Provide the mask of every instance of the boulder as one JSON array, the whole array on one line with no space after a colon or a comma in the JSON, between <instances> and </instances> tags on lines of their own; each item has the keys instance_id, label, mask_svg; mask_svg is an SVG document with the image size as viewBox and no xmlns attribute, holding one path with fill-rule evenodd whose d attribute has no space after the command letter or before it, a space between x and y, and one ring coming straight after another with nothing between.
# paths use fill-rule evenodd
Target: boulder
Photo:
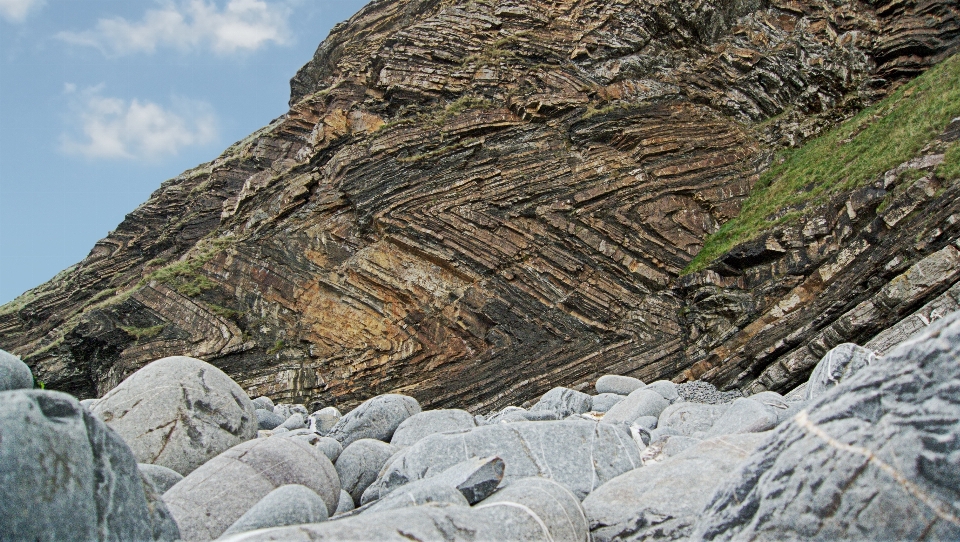
<instances>
[{"instance_id":1,"label":"boulder","mask_svg":"<svg viewBox=\"0 0 960 542\"><path fill-rule=\"evenodd\" d=\"M542 535L548 540L559 541L590 541L589 525L579 499L562 485L544 478L532 477L511 480L501 489L475 506L475 510L481 511L502 508L519 508L537 519L537 523L547 532Z\"/></svg>"},{"instance_id":2,"label":"boulder","mask_svg":"<svg viewBox=\"0 0 960 542\"><path fill-rule=\"evenodd\" d=\"M344 514L351 511L355 509L355 504L351 496L345 491L341 490L340 497L338 503L337 508L334 513L334 516Z\"/></svg>"},{"instance_id":3,"label":"boulder","mask_svg":"<svg viewBox=\"0 0 960 542\"><path fill-rule=\"evenodd\" d=\"M355 503L360 501L364 491L376 478L384 464L396 451L395 447L382 441L374 439L360 439L345 447L336 462L336 471L339 477L342 489L349 493Z\"/></svg>"},{"instance_id":4,"label":"boulder","mask_svg":"<svg viewBox=\"0 0 960 542\"><path fill-rule=\"evenodd\" d=\"M164 358L153 362L136 372L106 394L93 407L92 411L102 419L127 442L139 462L163 465L185 476L214 456L257 435L258 423L254 406L240 386L219 369L201 360L181 356Z\"/></svg>"},{"instance_id":5,"label":"boulder","mask_svg":"<svg viewBox=\"0 0 960 542\"><path fill-rule=\"evenodd\" d=\"M159 493L163 494L171 487L183 479L183 476L171 469L158 465L142 463L137 465L140 472L149 479Z\"/></svg>"},{"instance_id":6,"label":"boulder","mask_svg":"<svg viewBox=\"0 0 960 542\"><path fill-rule=\"evenodd\" d=\"M448 484L434 478L428 478L404 485L382 498L373 502L364 509L360 509L360 513L370 514L415 506L420 506L433 503L440 503L458 506L466 506L470 504L460 491Z\"/></svg>"},{"instance_id":7,"label":"boulder","mask_svg":"<svg viewBox=\"0 0 960 542\"><path fill-rule=\"evenodd\" d=\"M687 539L699 512L708 501L713 491L768 435L762 434L724 436L701 442L696 441L683 452L662 461L622 474L599 487L583 500L582 505L590 525L591 534L595 542L604 542L623 539L638 540L670 540ZM668 443L674 439L683 437L670 437Z\"/></svg>"},{"instance_id":8,"label":"boulder","mask_svg":"<svg viewBox=\"0 0 960 542\"><path fill-rule=\"evenodd\" d=\"M574 414L578 415L592 410L592 397L584 393L562 387L555 387L542 396L540 400L530 408L530 412L547 412L555 414L556 419L562 419Z\"/></svg>"},{"instance_id":9,"label":"boulder","mask_svg":"<svg viewBox=\"0 0 960 542\"><path fill-rule=\"evenodd\" d=\"M748 397L751 399L772 408L777 417L777 425L790 418L805 407L809 401L805 400L795 400L791 401L775 392L769 391L765 391Z\"/></svg>"},{"instance_id":10,"label":"boulder","mask_svg":"<svg viewBox=\"0 0 960 542\"><path fill-rule=\"evenodd\" d=\"M826 353L817 364L807 382L804 399L811 400L822 395L877 359L873 351L851 343L845 343L835 347Z\"/></svg>"},{"instance_id":11,"label":"boulder","mask_svg":"<svg viewBox=\"0 0 960 542\"><path fill-rule=\"evenodd\" d=\"M551 421L559 419L555 411L544 410L538 411L526 411L521 413L521 416L527 421ZM581 414L571 414L564 418L573 417L579 417Z\"/></svg>"},{"instance_id":12,"label":"boulder","mask_svg":"<svg viewBox=\"0 0 960 542\"><path fill-rule=\"evenodd\" d=\"M674 456L702 442L702 439L677 435L679 436L669 436L661 446L661 452L664 457L669 457Z\"/></svg>"},{"instance_id":13,"label":"boulder","mask_svg":"<svg viewBox=\"0 0 960 542\"><path fill-rule=\"evenodd\" d=\"M389 442L398 426L405 420L421 411L419 403L412 397L396 394L386 394L378 396L366 401L340 419L327 436L334 438L340 442L345 448L355 441L364 438L369 438Z\"/></svg>"},{"instance_id":14,"label":"boulder","mask_svg":"<svg viewBox=\"0 0 960 542\"><path fill-rule=\"evenodd\" d=\"M263 430L272 430L280 426L285 420L272 411L257 408L255 413L258 423L258 429Z\"/></svg>"},{"instance_id":15,"label":"boulder","mask_svg":"<svg viewBox=\"0 0 960 542\"><path fill-rule=\"evenodd\" d=\"M598 394L611 393L626 396L639 389L643 388L645 385L641 380L631 377L616 375L604 375L599 378L595 387Z\"/></svg>"},{"instance_id":16,"label":"boulder","mask_svg":"<svg viewBox=\"0 0 960 542\"><path fill-rule=\"evenodd\" d=\"M325 454L332 463L335 463L338 459L343 450L341 444L335 439L328 437L321 437L313 444Z\"/></svg>"},{"instance_id":17,"label":"boulder","mask_svg":"<svg viewBox=\"0 0 960 542\"><path fill-rule=\"evenodd\" d=\"M676 401L679 397L676 384L672 382L664 380L659 380L648 385L643 389L647 389L655 391L670 402Z\"/></svg>"},{"instance_id":18,"label":"boulder","mask_svg":"<svg viewBox=\"0 0 960 542\"><path fill-rule=\"evenodd\" d=\"M700 438L707 432L729 407L729 404L711 404L688 402L678 402L666 408L660 415L658 419L657 429L672 429L682 435Z\"/></svg>"},{"instance_id":19,"label":"boulder","mask_svg":"<svg viewBox=\"0 0 960 542\"><path fill-rule=\"evenodd\" d=\"M744 433L755 433L770 430L777 426L778 420L777 409L751 398L739 398L734 401L714 423L710 429L704 434L706 438L722 435Z\"/></svg>"},{"instance_id":20,"label":"boulder","mask_svg":"<svg viewBox=\"0 0 960 542\"><path fill-rule=\"evenodd\" d=\"M504 461L498 457L489 457L485 458L472 458L459 463L430 478L438 483L442 483L454 488L460 492L470 505L475 504L484 499L494 492L503 479L505 471Z\"/></svg>"},{"instance_id":21,"label":"boulder","mask_svg":"<svg viewBox=\"0 0 960 542\"><path fill-rule=\"evenodd\" d=\"M270 398L265 396L261 396L254 399L252 401L256 409L260 410L261 409L273 412L274 406L275 406L273 402Z\"/></svg>"},{"instance_id":22,"label":"boulder","mask_svg":"<svg viewBox=\"0 0 960 542\"><path fill-rule=\"evenodd\" d=\"M0 349L0 391L22 389L32 389L34 386L34 379L30 369L20 358Z\"/></svg>"},{"instance_id":23,"label":"boulder","mask_svg":"<svg viewBox=\"0 0 960 542\"><path fill-rule=\"evenodd\" d=\"M174 540L179 538L178 529L152 483L139 471L136 459L125 442L68 394L43 390L15 390L0 392L0 486L4 489L0 502L0 538L7 540Z\"/></svg>"},{"instance_id":24,"label":"boulder","mask_svg":"<svg viewBox=\"0 0 960 542\"><path fill-rule=\"evenodd\" d=\"M642 416L658 416L671 404L664 397L655 391L644 388L632 392L627 398L610 409L603 417L604 423L631 423Z\"/></svg>"},{"instance_id":25,"label":"boulder","mask_svg":"<svg viewBox=\"0 0 960 542\"><path fill-rule=\"evenodd\" d=\"M579 497L585 496L597 486L623 472L641 466L639 450L625 427L582 421L566 421L526 422L489 425L458 433L435 434L398 453L381 472L376 482L371 486L382 495L401 485L436 474L470 457L501 457L505 465L504 480L534 476L549 478L565 486Z\"/></svg>"},{"instance_id":26,"label":"boulder","mask_svg":"<svg viewBox=\"0 0 960 542\"><path fill-rule=\"evenodd\" d=\"M328 512L326 504L316 492L305 486L294 484L279 486L269 493L248 510L223 533L224 536L260 529L325 521L328 517Z\"/></svg>"},{"instance_id":27,"label":"boulder","mask_svg":"<svg viewBox=\"0 0 960 542\"><path fill-rule=\"evenodd\" d=\"M592 411L596 412L605 413L609 411L612 407L625 399L624 395L609 393L602 393L593 397L592 406Z\"/></svg>"},{"instance_id":28,"label":"boulder","mask_svg":"<svg viewBox=\"0 0 960 542\"><path fill-rule=\"evenodd\" d=\"M276 404L273 409L273 412L285 420L289 419L293 414L298 413L302 415L305 420L308 416L308 412L305 406L300 404Z\"/></svg>"},{"instance_id":29,"label":"boulder","mask_svg":"<svg viewBox=\"0 0 960 542\"><path fill-rule=\"evenodd\" d=\"M340 420L343 417L339 410L332 406L326 407L315 412L308 417L309 427L316 432L325 435L330 432L333 428Z\"/></svg>"},{"instance_id":30,"label":"boulder","mask_svg":"<svg viewBox=\"0 0 960 542\"><path fill-rule=\"evenodd\" d=\"M302 429L306 428L307 426L304 419L304 415L298 412L294 412L279 426L291 431Z\"/></svg>"},{"instance_id":31,"label":"boulder","mask_svg":"<svg viewBox=\"0 0 960 542\"><path fill-rule=\"evenodd\" d=\"M497 413L493 413L485 418L482 425L490 425L502 423L509 423L531 421L526 418L527 413L526 409L513 406L509 406ZM481 425L479 421L477 425Z\"/></svg>"},{"instance_id":32,"label":"boulder","mask_svg":"<svg viewBox=\"0 0 960 542\"><path fill-rule=\"evenodd\" d=\"M713 494L692 534L698 539L715 540L769 539L890 540L960 540L960 521L956 503L960 502L960 403L957 399L960 383L960 313L954 313L934 323L921 334L905 342L823 394L794 417L778 427L770 438Z\"/></svg>"},{"instance_id":33,"label":"boulder","mask_svg":"<svg viewBox=\"0 0 960 542\"><path fill-rule=\"evenodd\" d=\"M423 411L412 416L403 421L397 428L390 442L395 446L403 447L412 445L421 439L432 434L459 430L470 429L476 426L473 415L463 410L454 409Z\"/></svg>"},{"instance_id":34,"label":"boulder","mask_svg":"<svg viewBox=\"0 0 960 542\"><path fill-rule=\"evenodd\" d=\"M304 485L318 494L327 506L328 516L336 510L340 489L340 483L333 465L321 451L299 440L287 438L267 438L248 441L236 446L212 459L194 471L165 493L163 497L185 540L213 539L219 536L248 510L274 489L283 485L294 484Z\"/></svg>"}]
</instances>

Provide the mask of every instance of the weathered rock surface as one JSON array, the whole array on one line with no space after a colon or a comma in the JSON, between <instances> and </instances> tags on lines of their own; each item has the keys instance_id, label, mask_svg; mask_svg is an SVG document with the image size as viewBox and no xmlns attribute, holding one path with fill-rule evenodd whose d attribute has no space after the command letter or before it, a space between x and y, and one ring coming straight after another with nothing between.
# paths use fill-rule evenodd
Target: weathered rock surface
<instances>
[{"instance_id":1,"label":"weathered rock surface","mask_svg":"<svg viewBox=\"0 0 960 542\"><path fill-rule=\"evenodd\" d=\"M576 388L610 372L653 381L686 371L720 385L784 391L802 380L826 351L843 341L865 342L950 286L932 283L884 309L874 325L852 326L840 317L884 288L892 278L957 238L958 191L950 186L902 199L870 229L875 207L850 198L857 218L850 220L845 200L821 215L825 227L778 231L758 260L736 255L699 275L677 279L706 237L734 214L775 150L797 144L844 119L958 48L960 20L955 0L908 2L792 1L701 2L496 0L491 2L390 0L372 3L332 33L293 80L289 112L211 161L166 182L78 264L0 310L0 347L21 356L47 386L87 397L100 396L152 359L183 353L212 361L254 396L349 408L373 394L402 390L429 406L466 406L485 412L539 396L558 384ZM794 352L829 327L822 347Z\"/></svg>"},{"instance_id":2,"label":"weathered rock surface","mask_svg":"<svg viewBox=\"0 0 960 542\"><path fill-rule=\"evenodd\" d=\"M249 509L277 487L292 484L302 485L316 492L326 505L329 516L335 511L341 488L335 468L320 450L298 440L278 437L252 440L242 443L206 462L165 493L163 499L180 529L181 536L186 540L207 540L217 538Z\"/></svg>"},{"instance_id":3,"label":"weathered rock surface","mask_svg":"<svg viewBox=\"0 0 960 542\"><path fill-rule=\"evenodd\" d=\"M39 390L0 391L0 486L3 490L0 506L0 537L10 540L175 540L179 538L177 526L149 480L140 475L135 457L120 437L80 405L76 399L63 393Z\"/></svg>"},{"instance_id":4,"label":"weathered rock surface","mask_svg":"<svg viewBox=\"0 0 960 542\"><path fill-rule=\"evenodd\" d=\"M325 407L312 414L308 417L309 427L313 430L321 434L325 435L333 429L342 417L342 415L338 409L334 407Z\"/></svg>"},{"instance_id":5,"label":"weathered rock surface","mask_svg":"<svg viewBox=\"0 0 960 542\"><path fill-rule=\"evenodd\" d=\"M256 408L255 413L258 424L258 429L263 430L272 430L282 425L285 420L271 410Z\"/></svg>"},{"instance_id":6,"label":"weathered rock surface","mask_svg":"<svg viewBox=\"0 0 960 542\"><path fill-rule=\"evenodd\" d=\"M591 411L596 412L606 413L615 405L624 400L625 396L613 393L602 393L593 397Z\"/></svg>"},{"instance_id":7,"label":"weathered rock surface","mask_svg":"<svg viewBox=\"0 0 960 542\"><path fill-rule=\"evenodd\" d=\"M327 505L319 495L311 489L301 485L292 484L281 486L270 492L232 524L222 535L225 536L260 529L320 522L328 518Z\"/></svg>"},{"instance_id":8,"label":"weathered rock surface","mask_svg":"<svg viewBox=\"0 0 960 542\"><path fill-rule=\"evenodd\" d=\"M822 395L876 359L875 353L857 345L849 343L844 343L830 350L815 367L807 383L804 400L812 400Z\"/></svg>"},{"instance_id":9,"label":"weathered rock surface","mask_svg":"<svg viewBox=\"0 0 960 542\"><path fill-rule=\"evenodd\" d=\"M414 398L408 396L395 394L385 394L373 398L366 401L340 419L327 435L337 440L346 448L352 443L360 439L373 439L389 442L397 428L405 420L421 411L420 406Z\"/></svg>"},{"instance_id":10,"label":"weathered rock surface","mask_svg":"<svg viewBox=\"0 0 960 542\"><path fill-rule=\"evenodd\" d=\"M15 356L3 350L0 350L0 391L20 389L32 389L34 384L31 370L25 363Z\"/></svg>"},{"instance_id":11,"label":"weathered rock surface","mask_svg":"<svg viewBox=\"0 0 960 542\"><path fill-rule=\"evenodd\" d=\"M613 375L604 375L599 378L595 386L596 391L600 394L611 393L625 396L635 391L644 387L646 385L640 380L629 376Z\"/></svg>"},{"instance_id":12,"label":"weathered rock surface","mask_svg":"<svg viewBox=\"0 0 960 542\"><path fill-rule=\"evenodd\" d=\"M648 416L659 416L671 404L662 395L653 390L642 388L631 393L627 398L610 409L603 417L604 423L631 423L639 417Z\"/></svg>"},{"instance_id":13,"label":"weathered rock surface","mask_svg":"<svg viewBox=\"0 0 960 542\"><path fill-rule=\"evenodd\" d=\"M183 479L182 475L173 470L160 465L141 463L138 466L139 471L150 480L159 494L163 494L174 485Z\"/></svg>"},{"instance_id":14,"label":"weathered rock surface","mask_svg":"<svg viewBox=\"0 0 960 542\"><path fill-rule=\"evenodd\" d=\"M397 448L385 442L373 439L359 439L345 447L336 462L335 467L340 480L341 488L351 495L353 502L360 502L363 493L375 479L387 460L396 453Z\"/></svg>"},{"instance_id":15,"label":"weathered rock surface","mask_svg":"<svg viewBox=\"0 0 960 542\"><path fill-rule=\"evenodd\" d=\"M662 429L670 428L685 436L702 437L724 413L730 405L717 405L687 402L681 402L667 407L659 416L657 428Z\"/></svg>"},{"instance_id":16,"label":"weathered rock surface","mask_svg":"<svg viewBox=\"0 0 960 542\"><path fill-rule=\"evenodd\" d=\"M546 412L554 414L555 419L562 419L572 415L585 413L592 409L592 397L584 393L562 387L556 387L544 394L539 401L530 408L530 412Z\"/></svg>"},{"instance_id":17,"label":"weathered rock surface","mask_svg":"<svg viewBox=\"0 0 960 542\"><path fill-rule=\"evenodd\" d=\"M374 485L382 495L403 484L438 473L470 457L500 457L506 466L504 478L508 480L532 476L541 476L556 481L581 498L601 484L625 471L641 466L638 448L627 431L622 427L585 421L545 421L487 425L462 433L432 435L401 452L384 468Z\"/></svg>"},{"instance_id":18,"label":"weathered rock surface","mask_svg":"<svg viewBox=\"0 0 960 542\"><path fill-rule=\"evenodd\" d=\"M398 426L390 441L392 445L402 447L412 445L426 436L437 433L470 429L476 426L473 415L463 410L455 409L440 409L421 412L416 414L405 420Z\"/></svg>"},{"instance_id":19,"label":"weathered rock surface","mask_svg":"<svg viewBox=\"0 0 960 542\"><path fill-rule=\"evenodd\" d=\"M765 404L752 398L741 398L736 400L725 410L705 433L705 437L745 433L756 433L770 430L777 426L779 419L776 407Z\"/></svg>"},{"instance_id":20,"label":"weathered rock surface","mask_svg":"<svg viewBox=\"0 0 960 542\"><path fill-rule=\"evenodd\" d=\"M931 325L925 332L901 345L830 390L792 420L782 425L712 497L695 529L694 538L731 540L756 538L849 540L866 538L951 540L960 537L960 524L956 504L960 499L956 465L960 452L960 411L956 400L960 382L960 313L956 313Z\"/></svg>"},{"instance_id":21,"label":"weathered rock surface","mask_svg":"<svg viewBox=\"0 0 960 542\"><path fill-rule=\"evenodd\" d=\"M92 411L127 442L139 462L163 465L185 476L211 458L232 447L256 436L258 421L253 404L242 389L220 369L198 359L178 356L155 361L132 375L106 394L93 406Z\"/></svg>"}]
</instances>

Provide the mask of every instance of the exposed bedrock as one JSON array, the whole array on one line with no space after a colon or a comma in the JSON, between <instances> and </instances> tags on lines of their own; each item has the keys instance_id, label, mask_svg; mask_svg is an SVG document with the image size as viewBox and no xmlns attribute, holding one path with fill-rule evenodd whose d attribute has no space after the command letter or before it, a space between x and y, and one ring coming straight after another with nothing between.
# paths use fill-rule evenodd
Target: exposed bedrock
<instances>
[{"instance_id":1,"label":"exposed bedrock","mask_svg":"<svg viewBox=\"0 0 960 542\"><path fill-rule=\"evenodd\" d=\"M824 211L826 226L757 260L741 260L680 280L679 274L718 226L734 215L776 149L801 143L873 102L959 48L960 14L956 2L667 1L386 0L372 3L334 31L293 79L290 112L230 148L216 159L165 183L78 264L0 309L0 347L22 356L45 386L85 397L100 396L152 359L181 354L211 362L234 379L252 396L353 407L366 397L392 392L414 396L425 408L464 407L484 411L536 397L559 384L581 391L608 372L651 382L689 372L726 387L782 389L805 378L820 353L790 350L818 337L825 350L846 341L862 343L945 292L949 284L932 285L894 307L885 305L884 285L956 239L957 189L946 185L918 195L913 215L874 224L869 208L844 222L831 206ZM838 266L831 278L813 282L787 317L802 336L782 337L765 329L766 315L827 264ZM883 318L871 327L851 327L840 317L869 300ZM870 245L851 259L843 254L861 238Z\"/></svg>"}]
</instances>

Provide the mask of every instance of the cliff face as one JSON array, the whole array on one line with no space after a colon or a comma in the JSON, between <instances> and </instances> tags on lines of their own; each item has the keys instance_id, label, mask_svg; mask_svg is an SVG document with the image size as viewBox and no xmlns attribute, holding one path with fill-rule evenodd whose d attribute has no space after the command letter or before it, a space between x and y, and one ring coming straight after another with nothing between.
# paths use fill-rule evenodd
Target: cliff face
<instances>
[{"instance_id":1,"label":"cliff face","mask_svg":"<svg viewBox=\"0 0 960 542\"><path fill-rule=\"evenodd\" d=\"M387 390L413 394L424 406L469 405L484 409L536 396L556 384L588 383L602 373L621 373L647 379L703 377L728 386L780 389L800 378L807 354L791 351L882 290L888 282L956 239L957 194L953 185L927 190L913 209L931 209L883 226L870 191L823 206L821 228L778 231L763 239L759 257L732 255L705 272L679 277L707 236L734 215L777 149L799 144L877 100L959 48L960 10L952 0L918 2L700 1L379 0L336 28L293 80L289 113L226 151L221 157L165 183L73 268L0 309L0 347L21 355L46 386L86 397L99 395L148 362L166 355L191 355L215 363L254 395L348 405ZM947 290L939 283L884 314L888 325ZM873 335L860 328L834 337L864 340ZM792 303L787 319L769 316L782 303ZM799 369L776 372L785 362Z\"/></svg>"}]
</instances>

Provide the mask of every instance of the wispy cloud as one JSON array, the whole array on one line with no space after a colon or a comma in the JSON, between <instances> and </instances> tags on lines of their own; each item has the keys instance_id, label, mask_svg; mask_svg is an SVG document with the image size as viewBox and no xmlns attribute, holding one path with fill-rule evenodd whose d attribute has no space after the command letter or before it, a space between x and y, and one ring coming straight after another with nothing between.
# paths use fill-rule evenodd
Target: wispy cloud
<instances>
[{"instance_id":1,"label":"wispy cloud","mask_svg":"<svg viewBox=\"0 0 960 542\"><path fill-rule=\"evenodd\" d=\"M0 17L12 23L19 23L24 21L30 12L42 6L46 0L0 0Z\"/></svg>"},{"instance_id":2,"label":"wispy cloud","mask_svg":"<svg viewBox=\"0 0 960 542\"><path fill-rule=\"evenodd\" d=\"M102 95L103 85L79 92L72 108L74 113L70 131L61 135L61 150L66 153L90 158L155 160L168 155L175 155L184 147L207 144L216 140L218 131L216 117L207 103L176 99L170 109L149 101L126 100ZM66 85L66 91L71 93L71 85Z\"/></svg>"},{"instance_id":3,"label":"wispy cloud","mask_svg":"<svg viewBox=\"0 0 960 542\"><path fill-rule=\"evenodd\" d=\"M269 3L264 0L228 0L221 10L214 2L203 0L185 0L178 3L164 0L159 9L148 10L140 22L132 22L120 17L99 20L93 29L80 32L61 32L56 37L68 43L99 48L104 54L121 55L145 52L150 54L160 47L170 47L182 50L193 50L207 46L217 53L231 53L244 50L255 50L270 43L286 44L289 33L287 21L291 12L285 3Z\"/></svg>"}]
</instances>

